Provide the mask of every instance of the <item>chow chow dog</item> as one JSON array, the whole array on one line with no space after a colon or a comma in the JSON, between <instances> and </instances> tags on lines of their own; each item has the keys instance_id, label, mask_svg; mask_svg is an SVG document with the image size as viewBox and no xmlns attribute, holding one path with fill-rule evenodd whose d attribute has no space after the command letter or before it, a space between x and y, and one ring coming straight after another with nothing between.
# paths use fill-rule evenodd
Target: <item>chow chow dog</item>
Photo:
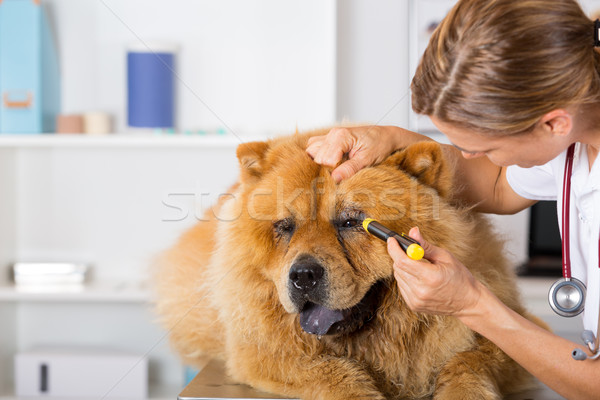
<instances>
[{"instance_id":1,"label":"chow chow dog","mask_svg":"<svg viewBox=\"0 0 600 400\"><path fill-rule=\"evenodd\" d=\"M240 168L239 182L191 229L182 236L173 248L161 255L158 264L157 310L165 328L169 331L171 344L186 362L192 365L207 356L223 359L232 378L262 390L296 398L326 400L432 398L439 399L493 399L532 387L532 377L495 345L466 327L455 317L414 313L406 306L393 278L393 262L386 250L386 243L365 232L360 223L367 217L376 219L399 233L418 225L425 239L453 253L462 262L509 307L531 319L520 302L513 273L509 270L502 246L484 217L456 203L452 194L458 183L440 145L431 141L420 142L393 153L379 165L365 168L337 185L330 176L331 169L315 163L305 151L309 136L328 132L324 130L239 145L237 152Z\"/></svg>"}]
</instances>

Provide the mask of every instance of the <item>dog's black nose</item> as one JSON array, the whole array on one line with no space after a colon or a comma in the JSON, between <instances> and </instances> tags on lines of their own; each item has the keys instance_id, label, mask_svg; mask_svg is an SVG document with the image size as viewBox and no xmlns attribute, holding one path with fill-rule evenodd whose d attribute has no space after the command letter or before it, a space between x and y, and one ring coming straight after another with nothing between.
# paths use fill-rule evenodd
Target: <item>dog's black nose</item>
<instances>
[{"instance_id":1,"label":"dog's black nose","mask_svg":"<svg viewBox=\"0 0 600 400\"><path fill-rule=\"evenodd\" d=\"M304 258L295 262L290 269L289 276L290 281L296 289L306 292L309 292L315 289L319 285L324 274L324 268L318 264L317 261L311 258Z\"/></svg>"}]
</instances>

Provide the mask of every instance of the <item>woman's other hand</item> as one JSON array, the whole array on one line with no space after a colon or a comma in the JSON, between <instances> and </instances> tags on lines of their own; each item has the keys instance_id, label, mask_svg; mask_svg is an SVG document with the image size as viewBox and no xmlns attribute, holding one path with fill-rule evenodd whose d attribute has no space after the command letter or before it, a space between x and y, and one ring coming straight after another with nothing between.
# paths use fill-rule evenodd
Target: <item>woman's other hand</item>
<instances>
[{"instance_id":1,"label":"woman's other hand","mask_svg":"<svg viewBox=\"0 0 600 400\"><path fill-rule=\"evenodd\" d=\"M350 177L363 168L381 162L396 149L415 141L410 134L416 135L422 140L423 136L405 130L394 126L374 126L340 127L331 129L327 135L315 136L309 139L306 151L317 163L335 168L332 172L332 177L336 183ZM346 153L349 159L336 167ZM405 139L403 133L407 133Z\"/></svg>"}]
</instances>

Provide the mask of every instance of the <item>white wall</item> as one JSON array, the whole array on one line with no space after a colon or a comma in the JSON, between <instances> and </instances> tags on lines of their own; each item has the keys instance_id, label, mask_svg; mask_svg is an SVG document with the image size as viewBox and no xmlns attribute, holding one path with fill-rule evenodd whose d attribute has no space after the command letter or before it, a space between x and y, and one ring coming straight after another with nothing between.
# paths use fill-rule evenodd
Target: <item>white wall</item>
<instances>
[{"instance_id":1,"label":"white wall","mask_svg":"<svg viewBox=\"0 0 600 400\"><path fill-rule=\"evenodd\" d=\"M296 126L304 128L331 124L335 118L335 0L282 1L278 0L161 1L153 0L47 0L56 27L63 77L63 111L68 114L97 109L110 112L117 117L117 131L124 131L126 123L126 50L129 45L155 47L156 40L179 44L176 91L178 128L185 129L216 127L230 128L238 134L251 133L293 132Z\"/></svg>"},{"instance_id":2,"label":"white wall","mask_svg":"<svg viewBox=\"0 0 600 400\"><path fill-rule=\"evenodd\" d=\"M337 38L337 117L339 121L346 119L363 122L379 124L392 124L408 127L408 112L410 108L408 49L408 4L408 0L344 0L337 2L338 21Z\"/></svg>"}]
</instances>

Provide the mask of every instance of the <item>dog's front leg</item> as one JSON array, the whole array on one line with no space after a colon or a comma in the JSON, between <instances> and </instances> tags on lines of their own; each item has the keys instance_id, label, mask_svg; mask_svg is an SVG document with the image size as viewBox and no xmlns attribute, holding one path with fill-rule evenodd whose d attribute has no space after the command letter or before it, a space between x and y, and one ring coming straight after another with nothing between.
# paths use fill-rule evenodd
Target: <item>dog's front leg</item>
<instances>
[{"instance_id":1,"label":"dog's front leg","mask_svg":"<svg viewBox=\"0 0 600 400\"><path fill-rule=\"evenodd\" d=\"M436 383L436 388L434 396L434 400L456 400L475 399L498 400L502 398L503 394L514 393L534 387L534 382L529 374L525 370L487 339L479 337L477 346L471 350L458 353L452 358L448 362L441 370Z\"/></svg>"}]
</instances>

